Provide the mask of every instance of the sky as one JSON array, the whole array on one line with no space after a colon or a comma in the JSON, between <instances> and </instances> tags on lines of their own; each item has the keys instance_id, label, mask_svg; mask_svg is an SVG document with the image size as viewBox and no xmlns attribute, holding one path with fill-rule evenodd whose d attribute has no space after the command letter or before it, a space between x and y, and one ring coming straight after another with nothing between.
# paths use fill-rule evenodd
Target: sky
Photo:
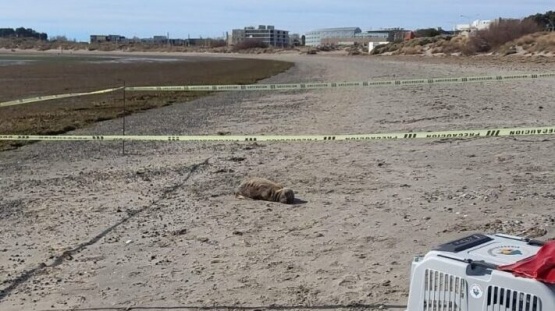
<instances>
[{"instance_id":1,"label":"sky","mask_svg":"<svg viewBox=\"0 0 555 311\"><path fill-rule=\"evenodd\" d=\"M80 41L89 41L89 35L113 34L128 37L150 38L156 35L165 35L169 34L170 38L194 38L223 37L226 32L247 26L274 25L276 29L302 34L314 29L336 27L360 27L363 31L394 27L409 29L436 27L452 30L456 24L465 24L477 19L518 18L555 9L554 0L345 0L195 0L20 0L16 1L0 0L0 28L11 28L24 27L47 33L49 37L62 36Z\"/></svg>"}]
</instances>

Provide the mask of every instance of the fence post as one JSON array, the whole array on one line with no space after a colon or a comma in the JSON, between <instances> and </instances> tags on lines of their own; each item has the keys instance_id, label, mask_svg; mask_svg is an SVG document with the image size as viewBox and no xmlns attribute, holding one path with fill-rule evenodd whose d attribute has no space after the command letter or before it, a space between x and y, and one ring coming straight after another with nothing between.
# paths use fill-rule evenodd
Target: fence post
<instances>
[{"instance_id":1,"label":"fence post","mask_svg":"<svg viewBox=\"0 0 555 311\"><path fill-rule=\"evenodd\" d=\"M122 135L125 136L126 128L126 124L125 120L126 116L126 84L124 79L123 82L123 118L122 131ZM122 140L122 153L125 157L125 140Z\"/></svg>"}]
</instances>

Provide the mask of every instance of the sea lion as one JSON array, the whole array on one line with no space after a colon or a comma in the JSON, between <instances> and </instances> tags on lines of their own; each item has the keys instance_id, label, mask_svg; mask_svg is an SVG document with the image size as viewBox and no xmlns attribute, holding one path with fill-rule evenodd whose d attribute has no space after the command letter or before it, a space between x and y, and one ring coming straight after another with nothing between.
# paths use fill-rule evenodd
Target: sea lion
<instances>
[{"instance_id":1,"label":"sea lion","mask_svg":"<svg viewBox=\"0 0 555 311\"><path fill-rule=\"evenodd\" d=\"M255 200L261 200L284 203L285 204L292 204L294 201L294 193L292 189L284 187L283 185L276 183L267 179L255 177L256 178L251 178L242 182L235 192L235 196L240 199L245 198L249 198Z\"/></svg>"}]
</instances>

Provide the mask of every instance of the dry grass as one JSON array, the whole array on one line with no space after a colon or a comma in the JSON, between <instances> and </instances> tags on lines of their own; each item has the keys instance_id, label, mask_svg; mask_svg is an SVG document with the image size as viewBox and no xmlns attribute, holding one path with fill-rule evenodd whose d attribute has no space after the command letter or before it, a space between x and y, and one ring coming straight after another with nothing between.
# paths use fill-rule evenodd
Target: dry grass
<instances>
[{"instance_id":1,"label":"dry grass","mask_svg":"<svg viewBox=\"0 0 555 311\"><path fill-rule=\"evenodd\" d=\"M537 33L529 35L524 36L514 41L512 45L516 46L520 46L529 53L543 53L541 52L550 53L555 53L555 32L546 32L542 33Z\"/></svg>"},{"instance_id":2,"label":"dry grass","mask_svg":"<svg viewBox=\"0 0 555 311\"><path fill-rule=\"evenodd\" d=\"M10 49L37 50L41 51L54 49L73 50L86 50L88 46L88 43L64 41L66 42L50 41L43 41L31 38L0 38L0 48Z\"/></svg>"},{"instance_id":3,"label":"dry grass","mask_svg":"<svg viewBox=\"0 0 555 311\"><path fill-rule=\"evenodd\" d=\"M503 19L493 24L487 29L478 31L470 35L470 37L459 36L455 37L445 36L440 36L424 38L418 38L399 43L391 43L384 46L377 46L371 54L382 54L387 53L396 55L411 54L417 54L428 51L434 54L438 53L451 54L458 53L464 55L471 55L479 53L494 52L500 53L504 55L517 53L517 46L521 46L527 51L531 53L553 52L555 39L553 35L541 33L541 27L532 20Z\"/></svg>"},{"instance_id":4,"label":"dry grass","mask_svg":"<svg viewBox=\"0 0 555 311\"><path fill-rule=\"evenodd\" d=\"M449 36L438 36L434 37L415 38L404 42L398 42L381 45L376 46L371 54L375 55L378 54L390 53L394 55L411 55L424 53L425 51L430 50L434 53L449 53L454 48L449 48L449 43L453 38ZM449 49L449 51L444 51L444 49Z\"/></svg>"},{"instance_id":5,"label":"dry grass","mask_svg":"<svg viewBox=\"0 0 555 311\"><path fill-rule=\"evenodd\" d=\"M235 46L227 46L226 42L222 40L207 40L206 42L191 46L179 45L169 45L162 43L128 42L121 43L109 42L93 43L65 41L43 41L32 38L0 38L0 48L11 50L33 50L44 51L49 50L72 51L95 51L110 52L114 51L133 52L186 52L241 53L251 54L272 53L283 50L295 50L295 47L284 47L282 48L272 47L258 40L247 40Z\"/></svg>"},{"instance_id":6,"label":"dry grass","mask_svg":"<svg viewBox=\"0 0 555 311\"><path fill-rule=\"evenodd\" d=\"M378 45L372 50L371 54L374 55L397 52L397 51L405 45L402 42L398 43L391 42L393 43L383 44Z\"/></svg>"},{"instance_id":7,"label":"dry grass","mask_svg":"<svg viewBox=\"0 0 555 311\"><path fill-rule=\"evenodd\" d=\"M485 52L484 48L479 45L477 40L483 40L484 36L477 35L468 37L464 36L424 38L419 38L400 43L392 43L376 47L371 54L380 54L389 53L395 55L408 55L421 54L429 51L433 54L441 53L450 55L457 53L463 55L473 55L480 51ZM497 45L504 40L494 41L497 43L491 43L496 47L486 51L501 55L506 55L518 53L520 47L527 53L531 54L546 53L555 53L555 32L534 32L536 33L527 34L505 43L501 45Z\"/></svg>"},{"instance_id":8,"label":"dry grass","mask_svg":"<svg viewBox=\"0 0 555 311\"><path fill-rule=\"evenodd\" d=\"M235 51L251 49L260 48L268 48L268 44L260 40L251 39L247 39L241 42L240 42L233 46L233 50Z\"/></svg>"},{"instance_id":9,"label":"dry grass","mask_svg":"<svg viewBox=\"0 0 555 311\"><path fill-rule=\"evenodd\" d=\"M517 39L529 34L535 33L541 31L541 27L533 21L529 20L501 20L498 22L493 24L487 29L478 31L469 37L470 39L468 43L468 47L471 52L477 53L481 53L493 51L499 48L509 42Z\"/></svg>"},{"instance_id":10,"label":"dry grass","mask_svg":"<svg viewBox=\"0 0 555 311\"><path fill-rule=\"evenodd\" d=\"M423 50L423 47L421 46L405 46L407 47L402 47L399 51L398 50L399 54L410 55L422 54Z\"/></svg>"},{"instance_id":11,"label":"dry grass","mask_svg":"<svg viewBox=\"0 0 555 311\"><path fill-rule=\"evenodd\" d=\"M35 56L34 62L26 65L16 65L2 66L0 73L0 102L16 99L44 95L90 91L121 86L124 80L128 86L153 85L247 84L253 83L289 69L294 64L285 62L249 59L188 61L133 63L90 63L91 58L72 56ZM117 118L124 115L122 91L108 94L71 98L0 108L0 134L58 134L86 126L95 122ZM192 100L208 93L201 92L128 93L126 102L126 114ZM12 149L22 145L21 142L0 141L0 150Z\"/></svg>"},{"instance_id":12,"label":"dry grass","mask_svg":"<svg viewBox=\"0 0 555 311\"><path fill-rule=\"evenodd\" d=\"M464 36L457 36L447 40L439 41L435 46L437 53L443 53L447 54L460 53L464 55L472 54L471 53L468 48L468 44L469 38Z\"/></svg>"}]
</instances>

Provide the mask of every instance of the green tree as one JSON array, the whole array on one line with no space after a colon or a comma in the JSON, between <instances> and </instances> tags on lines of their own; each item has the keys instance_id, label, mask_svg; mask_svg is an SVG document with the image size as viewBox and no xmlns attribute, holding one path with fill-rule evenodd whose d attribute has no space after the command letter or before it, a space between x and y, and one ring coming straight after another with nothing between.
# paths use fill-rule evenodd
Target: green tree
<instances>
[{"instance_id":1,"label":"green tree","mask_svg":"<svg viewBox=\"0 0 555 311\"><path fill-rule=\"evenodd\" d=\"M555 31L555 11L549 11L547 12L542 14L540 13L526 17L525 20L531 20L535 22L541 27L546 30Z\"/></svg>"},{"instance_id":2,"label":"green tree","mask_svg":"<svg viewBox=\"0 0 555 311\"><path fill-rule=\"evenodd\" d=\"M42 40L47 40L48 37L46 33L39 33L36 31L30 28L19 27L14 30L12 35L7 35L13 37L13 36L21 38L34 38ZM6 33L12 33L6 29L4 29Z\"/></svg>"},{"instance_id":3,"label":"green tree","mask_svg":"<svg viewBox=\"0 0 555 311\"><path fill-rule=\"evenodd\" d=\"M415 36L418 37L434 37L442 34L443 33L439 30L435 28L428 28L424 29L417 29L415 32Z\"/></svg>"},{"instance_id":4,"label":"green tree","mask_svg":"<svg viewBox=\"0 0 555 311\"><path fill-rule=\"evenodd\" d=\"M15 30L11 28L0 28L0 37L6 38L7 37L15 37Z\"/></svg>"}]
</instances>

